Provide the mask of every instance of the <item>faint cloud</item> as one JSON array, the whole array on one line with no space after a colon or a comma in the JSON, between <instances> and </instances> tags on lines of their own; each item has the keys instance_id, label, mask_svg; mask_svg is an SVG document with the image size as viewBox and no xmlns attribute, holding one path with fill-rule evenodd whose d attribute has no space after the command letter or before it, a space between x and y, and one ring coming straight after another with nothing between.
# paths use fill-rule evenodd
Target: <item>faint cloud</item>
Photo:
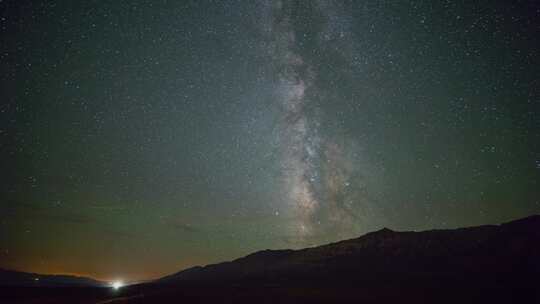
<instances>
[{"instance_id":1,"label":"faint cloud","mask_svg":"<svg viewBox=\"0 0 540 304\"><path fill-rule=\"evenodd\" d=\"M37 203L33 204L16 200L7 200L5 204L0 207L0 216L7 218L31 219L33 221L42 221L63 223L80 224L96 222L97 219L86 215L70 211L54 208L47 208L44 206Z\"/></svg>"},{"instance_id":2,"label":"faint cloud","mask_svg":"<svg viewBox=\"0 0 540 304\"><path fill-rule=\"evenodd\" d=\"M202 230L196 227L195 227L188 223L180 222L174 222L170 225L174 228L180 230L184 232L193 233L198 233L202 232Z\"/></svg>"},{"instance_id":3,"label":"faint cloud","mask_svg":"<svg viewBox=\"0 0 540 304\"><path fill-rule=\"evenodd\" d=\"M124 206L105 205L104 205L92 205L88 207L95 210L108 211L122 211L126 210L126 207Z\"/></svg>"}]
</instances>

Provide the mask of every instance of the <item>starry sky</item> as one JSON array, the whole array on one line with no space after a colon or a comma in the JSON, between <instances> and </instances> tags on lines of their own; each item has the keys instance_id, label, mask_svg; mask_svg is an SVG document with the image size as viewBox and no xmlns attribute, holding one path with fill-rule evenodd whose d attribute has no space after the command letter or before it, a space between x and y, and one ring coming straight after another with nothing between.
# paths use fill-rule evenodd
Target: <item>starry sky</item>
<instances>
[{"instance_id":1,"label":"starry sky","mask_svg":"<svg viewBox=\"0 0 540 304\"><path fill-rule=\"evenodd\" d=\"M43 1L0 0L0 190L0 267L34 272L78 274L108 280L120 278L126 281L151 279L192 266L228 260L257 250L313 246L356 236L385 227L398 230L417 230L499 223L540 212L540 5L532 1Z\"/></svg>"}]
</instances>

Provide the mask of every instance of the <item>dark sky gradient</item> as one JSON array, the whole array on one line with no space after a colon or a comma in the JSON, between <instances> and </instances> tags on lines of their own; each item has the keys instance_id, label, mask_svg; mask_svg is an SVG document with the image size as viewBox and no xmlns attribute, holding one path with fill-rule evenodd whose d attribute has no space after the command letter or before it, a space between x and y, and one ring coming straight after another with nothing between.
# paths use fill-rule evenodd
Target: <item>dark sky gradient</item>
<instances>
[{"instance_id":1,"label":"dark sky gradient","mask_svg":"<svg viewBox=\"0 0 540 304\"><path fill-rule=\"evenodd\" d=\"M445 228L502 222L540 212L540 6L533 1L222 1L25 1L5 0L0 2L0 168L0 267L47 273L74 273L104 279L136 280L153 278L191 266L222 261L265 248L300 248L353 237L385 226L401 230Z\"/></svg>"}]
</instances>

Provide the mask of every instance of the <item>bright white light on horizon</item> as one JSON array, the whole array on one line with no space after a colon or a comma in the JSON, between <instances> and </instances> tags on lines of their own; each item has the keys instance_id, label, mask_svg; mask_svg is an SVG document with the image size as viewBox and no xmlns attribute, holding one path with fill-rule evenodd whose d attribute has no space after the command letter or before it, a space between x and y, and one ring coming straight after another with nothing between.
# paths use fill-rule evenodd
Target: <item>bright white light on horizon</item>
<instances>
[{"instance_id":1,"label":"bright white light on horizon","mask_svg":"<svg viewBox=\"0 0 540 304\"><path fill-rule=\"evenodd\" d=\"M117 290L124 286L123 282L121 281L115 281L111 283L111 287L116 290Z\"/></svg>"}]
</instances>

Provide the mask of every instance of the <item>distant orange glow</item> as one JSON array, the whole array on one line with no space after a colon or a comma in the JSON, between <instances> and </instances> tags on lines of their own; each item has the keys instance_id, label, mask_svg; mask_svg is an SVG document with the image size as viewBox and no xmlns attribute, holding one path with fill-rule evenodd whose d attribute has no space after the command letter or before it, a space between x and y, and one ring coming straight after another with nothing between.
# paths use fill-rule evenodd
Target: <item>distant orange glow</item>
<instances>
[{"instance_id":1,"label":"distant orange glow","mask_svg":"<svg viewBox=\"0 0 540 304\"><path fill-rule=\"evenodd\" d=\"M105 282L112 282L117 280L121 277L125 283L129 283L157 279L181 270L197 265L204 265L208 263L201 259L194 259L192 260L184 260L180 263L172 267L165 260L161 263L157 263L151 267L151 271L140 271L139 273L135 267L130 267L131 272L114 271L106 272L102 272L98 270L92 271L84 271L84 268L95 268L94 264L89 260L85 261L81 261L81 267L75 267L75 261L69 261L69 264L61 265L60 262L54 262L45 263L41 260L36 261L32 260L25 263L20 263L2 264L0 266L2 268L18 271L48 275L65 275L89 278ZM80 268L80 271L74 271L73 268Z\"/></svg>"}]
</instances>

